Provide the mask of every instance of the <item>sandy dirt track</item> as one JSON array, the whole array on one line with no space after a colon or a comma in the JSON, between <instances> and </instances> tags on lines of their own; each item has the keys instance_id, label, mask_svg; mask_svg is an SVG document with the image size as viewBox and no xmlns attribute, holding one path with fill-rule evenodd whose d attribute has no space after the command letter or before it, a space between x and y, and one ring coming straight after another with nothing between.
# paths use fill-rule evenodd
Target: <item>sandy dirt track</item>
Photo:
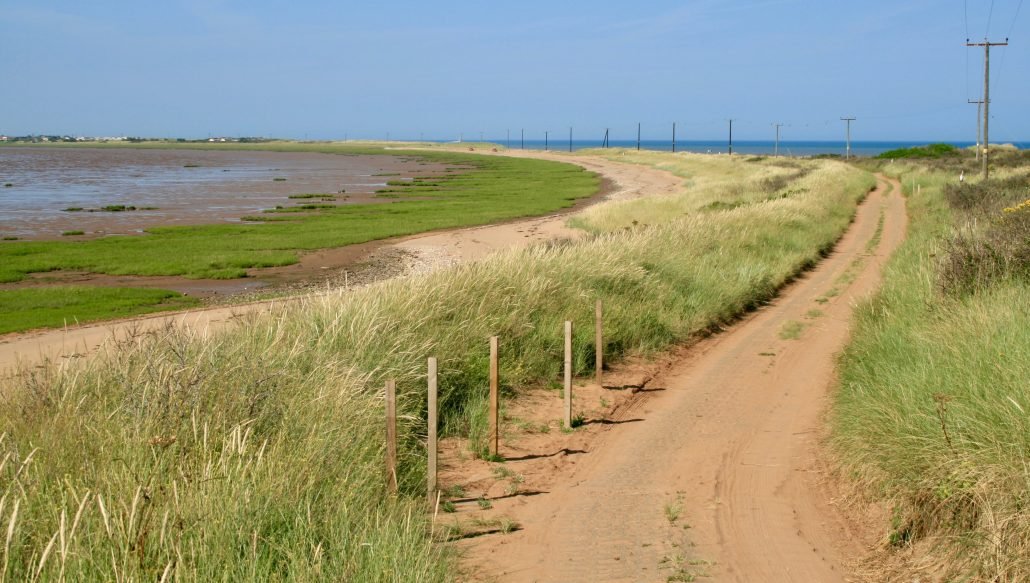
<instances>
[{"instance_id":1,"label":"sandy dirt track","mask_svg":"<svg viewBox=\"0 0 1030 583\"><path fill-rule=\"evenodd\" d=\"M288 299L223 307L200 309L187 312L151 316L50 330L0 336L0 378L13 374L19 365L33 365L47 360L58 361L87 355L112 338L164 328L170 324L185 325L198 330L212 332L225 327L239 315L267 311ZM477 260L496 250L518 247L551 239L581 236L581 232L564 226L568 216L559 214L494 225L419 235L400 239L379 249L387 254L390 249L399 249L414 255L414 271L423 272L465 261ZM507 155L542 158L574 163L599 173L614 185L605 199L619 199L676 192L683 180L668 172L643 166L622 164L596 157L567 156L542 152L513 152Z\"/></svg>"},{"instance_id":2,"label":"sandy dirt track","mask_svg":"<svg viewBox=\"0 0 1030 583\"><path fill-rule=\"evenodd\" d=\"M518 532L467 539L461 543L472 579L525 582L648 581L689 580L752 582L848 582L848 564L866 551L852 527L833 506L833 491L820 447L825 433L824 417L835 378L835 356L846 344L854 302L878 288L882 266L904 237L907 221L899 184L880 178L879 186L860 207L854 223L829 257L786 289L776 300L726 331L683 352L683 357L648 385L649 389L616 415L544 494L527 498L510 509L521 528ZM783 338L781 332L789 321L805 324L798 339ZM881 241L874 245L881 212L884 219ZM510 470L520 472L520 462L509 461Z\"/></svg>"}]
</instances>

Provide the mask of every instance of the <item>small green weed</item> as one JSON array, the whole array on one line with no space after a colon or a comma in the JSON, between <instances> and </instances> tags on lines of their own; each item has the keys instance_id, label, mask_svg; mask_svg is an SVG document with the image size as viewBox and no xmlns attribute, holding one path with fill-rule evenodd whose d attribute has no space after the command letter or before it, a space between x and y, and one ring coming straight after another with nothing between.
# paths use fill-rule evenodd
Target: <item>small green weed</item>
<instances>
[{"instance_id":1,"label":"small green weed","mask_svg":"<svg viewBox=\"0 0 1030 583\"><path fill-rule=\"evenodd\" d=\"M786 340L796 340L800 338L805 327L805 324L794 320L789 320L783 324L779 333L780 338Z\"/></svg>"}]
</instances>

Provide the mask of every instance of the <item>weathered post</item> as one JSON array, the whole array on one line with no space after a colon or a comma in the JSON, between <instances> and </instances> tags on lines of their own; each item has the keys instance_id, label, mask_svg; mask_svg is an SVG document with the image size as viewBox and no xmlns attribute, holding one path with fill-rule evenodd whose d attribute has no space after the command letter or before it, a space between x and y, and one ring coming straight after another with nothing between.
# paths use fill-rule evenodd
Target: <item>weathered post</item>
<instances>
[{"instance_id":1,"label":"weathered post","mask_svg":"<svg viewBox=\"0 0 1030 583\"><path fill-rule=\"evenodd\" d=\"M397 437L396 414L396 384L394 380L387 380L385 388L386 394L386 454L387 486L390 493L396 493L398 489L397 480Z\"/></svg>"},{"instance_id":2,"label":"weathered post","mask_svg":"<svg viewBox=\"0 0 1030 583\"><path fill-rule=\"evenodd\" d=\"M498 337L492 336L490 339L490 363L489 380L490 384L489 405L489 454L492 456L498 456L499 434L499 426L498 422L499 412L499 390L498 367Z\"/></svg>"},{"instance_id":3,"label":"weathered post","mask_svg":"<svg viewBox=\"0 0 1030 583\"><path fill-rule=\"evenodd\" d=\"M596 382L600 385L602 381L603 357L603 309L602 300L598 299L595 305L595 368Z\"/></svg>"},{"instance_id":4,"label":"weathered post","mask_svg":"<svg viewBox=\"0 0 1030 583\"><path fill-rule=\"evenodd\" d=\"M429 357L428 362L427 384L428 388L428 428L427 441L428 455L427 478L427 500L431 506L436 498L437 482L437 473L438 447L437 434L438 422L437 389L437 361L436 357Z\"/></svg>"},{"instance_id":5,"label":"weathered post","mask_svg":"<svg viewBox=\"0 0 1030 583\"><path fill-rule=\"evenodd\" d=\"M565 333L564 358L564 423L566 428L572 429L572 334L573 330L571 321L565 321L564 329Z\"/></svg>"}]
</instances>

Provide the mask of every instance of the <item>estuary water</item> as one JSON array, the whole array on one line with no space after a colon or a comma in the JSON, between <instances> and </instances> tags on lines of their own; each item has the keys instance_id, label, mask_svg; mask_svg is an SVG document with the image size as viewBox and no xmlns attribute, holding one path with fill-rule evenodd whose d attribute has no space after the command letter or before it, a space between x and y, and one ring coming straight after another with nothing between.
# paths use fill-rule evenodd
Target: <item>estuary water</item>
<instances>
[{"instance_id":1,"label":"estuary water","mask_svg":"<svg viewBox=\"0 0 1030 583\"><path fill-rule=\"evenodd\" d=\"M0 152L0 237L27 239L53 239L70 230L82 230L88 237L139 233L150 226L189 225L236 221L269 208L317 201L288 198L295 194L335 194L335 205L386 201L374 198L375 191L385 186L387 180L433 173L443 168L394 156L361 156L281 152L96 148L1 147ZM102 208L120 206L137 208L131 211L111 212Z\"/></svg>"}]
</instances>

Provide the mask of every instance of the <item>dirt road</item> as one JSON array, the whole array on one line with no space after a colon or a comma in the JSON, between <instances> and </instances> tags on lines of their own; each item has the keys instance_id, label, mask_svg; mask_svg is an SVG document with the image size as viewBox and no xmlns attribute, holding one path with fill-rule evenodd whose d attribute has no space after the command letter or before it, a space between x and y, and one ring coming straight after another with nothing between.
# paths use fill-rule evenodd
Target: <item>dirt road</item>
<instances>
[{"instance_id":1,"label":"dirt road","mask_svg":"<svg viewBox=\"0 0 1030 583\"><path fill-rule=\"evenodd\" d=\"M834 383L834 356L846 343L854 302L877 288L883 263L904 238L907 220L899 185L882 179L878 188L860 207L856 219L831 256L788 288L776 301L724 332L686 351L684 358L648 385L649 391L610 421L586 449L546 491L510 507L520 532L467 539L463 544L474 578L532 582L625 581L687 581L702 575L713 581L768 582L847 582L847 561L861 555L863 547L834 508L819 450L829 393ZM506 465L513 473L532 461L509 461Z\"/></svg>"},{"instance_id":2,"label":"dirt road","mask_svg":"<svg viewBox=\"0 0 1030 583\"><path fill-rule=\"evenodd\" d=\"M137 333L160 329L170 324L185 325L198 330L212 332L228 326L238 315L271 310L286 299L224 307L200 309L181 313L158 315L50 330L0 336L0 378L14 374L18 366L31 366L45 360L58 361L84 356L96 350L98 346L116 336L123 337L131 331ZM476 260L496 250L522 246L550 239L580 236L580 232L565 226L569 215L551 215L502 224L419 235L400 239L379 249L387 256L392 249L401 249L415 259L410 271L423 272L465 261ZM516 152L509 155L551 159L577 164L601 174L614 185L605 199L619 199L675 192L683 181L669 172L638 165L621 164L597 157L565 156L542 152Z\"/></svg>"}]
</instances>

